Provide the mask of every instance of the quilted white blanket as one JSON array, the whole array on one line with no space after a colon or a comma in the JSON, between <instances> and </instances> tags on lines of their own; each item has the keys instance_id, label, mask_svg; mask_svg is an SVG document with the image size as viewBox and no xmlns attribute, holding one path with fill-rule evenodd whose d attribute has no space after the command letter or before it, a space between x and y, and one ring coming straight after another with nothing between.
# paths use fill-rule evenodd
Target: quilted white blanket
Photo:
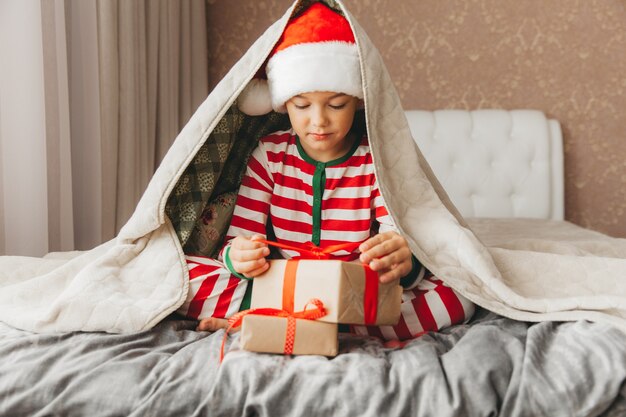
<instances>
[{"instance_id":1,"label":"quilted white blanket","mask_svg":"<svg viewBox=\"0 0 626 417\"><path fill-rule=\"evenodd\" d=\"M483 243L454 208L412 139L400 101L381 57L365 33L340 1L327 0L330 6L343 10L352 25L360 51L368 132L381 190L396 224L408 240L413 253L434 273L475 303L507 317L526 321L584 319L610 322L626 330L626 240L597 236L589 241L575 233L528 236L524 239L498 239L498 222L476 224L490 238ZM299 0L263 34L217 86L181 132L155 174L131 218L115 239L89 251L55 258L3 257L0 261L0 320L18 328L38 332L94 331L133 332L151 328L183 303L188 289L188 275L177 230L166 214L166 203L188 166L231 107L244 87L262 64L280 35L292 11L311 1Z\"/></svg>"}]
</instances>

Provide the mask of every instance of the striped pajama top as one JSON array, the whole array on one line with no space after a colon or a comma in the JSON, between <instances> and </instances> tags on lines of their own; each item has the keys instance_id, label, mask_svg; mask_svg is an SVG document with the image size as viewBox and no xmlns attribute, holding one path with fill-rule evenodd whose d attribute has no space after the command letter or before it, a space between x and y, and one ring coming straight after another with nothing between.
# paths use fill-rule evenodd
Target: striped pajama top
<instances>
[{"instance_id":1,"label":"striped pajama top","mask_svg":"<svg viewBox=\"0 0 626 417\"><path fill-rule=\"evenodd\" d=\"M337 159L326 162L315 161L305 153L295 132L291 129L273 133L261 139L258 146L251 155L239 192L232 220L226 236L225 249L234 237L258 234L268 236L267 228L270 223L277 242L288 244L298 244L310 242L322 247L343 243L362 242L377 232L383 232L396 229L386 209L376 181L373 162L367 137L357 140L347 154ZM334 254L348 260L358 258L358 253L339 251ZM285 259L299 254L294 251L280 249L281 254ZM221 250L220 259L224 258Z\"/></svg>"}]
</instances>

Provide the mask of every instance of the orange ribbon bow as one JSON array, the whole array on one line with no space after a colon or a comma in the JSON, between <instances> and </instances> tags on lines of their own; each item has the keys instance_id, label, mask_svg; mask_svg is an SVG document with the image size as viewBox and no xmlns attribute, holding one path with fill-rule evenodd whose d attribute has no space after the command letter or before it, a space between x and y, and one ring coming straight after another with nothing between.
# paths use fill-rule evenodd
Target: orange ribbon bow
<instances>
[{"instance_id":1,"label":"orange ribbon bow","mask_svg":"<svg viewBox=\"0 0 626 417\"><path fill-rule=\"evenodd\" d=\"M300 319L315 320L326 315L326 311L322 302L318 299L311 299L307 303L302 311L296 312L271 308L260 308L245 310L233 315L228 321L229 325L225 332L221 345L220 356L220 363L223 360L225 344L229 332L232 328L241 326L244 317L251 314L256 315L283 317L287 318L287 329L285 338L284 351L285 354L292 354L294 345L296 328L295 320ZM311 309L307 309L311 305L315 307Z\"/></svg>"}]
</instances>

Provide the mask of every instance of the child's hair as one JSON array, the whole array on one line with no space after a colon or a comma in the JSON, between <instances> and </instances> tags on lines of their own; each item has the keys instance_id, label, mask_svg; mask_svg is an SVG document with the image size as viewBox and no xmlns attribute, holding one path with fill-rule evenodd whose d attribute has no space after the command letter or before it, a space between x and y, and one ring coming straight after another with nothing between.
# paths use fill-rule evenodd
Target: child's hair
<instances>
[{"instance_id":1,"label":"child's hair","mask_svg":"<svg viewBox=\"0 0 626 417\"><path fill-rule=\"evenodd\" d=\"M359 55L354 36L349 23L343 16L322 3L315 3L288 23L280 39L273 49L265 66L243 91L239 97L238 106L245 114L254 115L266 114L272 110L285 113L285 101L299 94L316 91L329 91L346 94L362 99L363 95Z\"/></svg>"}]
</instances>

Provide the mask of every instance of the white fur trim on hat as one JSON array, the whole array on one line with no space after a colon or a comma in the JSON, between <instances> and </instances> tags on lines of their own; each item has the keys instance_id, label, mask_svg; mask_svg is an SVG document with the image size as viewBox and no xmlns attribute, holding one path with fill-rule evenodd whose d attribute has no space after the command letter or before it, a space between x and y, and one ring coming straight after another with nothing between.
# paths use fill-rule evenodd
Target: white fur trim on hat
<instances>
[{"instance_id":1,"label":"white fur trim on hat","mask_svg":"<svg viewBox=\"0 0 626 417\"><path fill-rule=\"evenodd\" d=\"M253 116L257 116L266 114L272 111L272 104L267 80L257 78L253 78L244 89L238 98L237 103L239 109L244 113Z\"/></svg>"},{"instance_id":2,"label":"white fur trim on hat","mask_svg":"<svg viewBox=\"0 0 626 417\"><path fill-rule=\"evenodd\" d=\"M355 44L337 41L305 43L291 46L278 52L268 61L266 69L272 106L275 111L286 112L284 103L294 96L302 93L318 91L329 91L348 94L361 99L363 95L358 49Z\"/></svg>"}]
</instances>

